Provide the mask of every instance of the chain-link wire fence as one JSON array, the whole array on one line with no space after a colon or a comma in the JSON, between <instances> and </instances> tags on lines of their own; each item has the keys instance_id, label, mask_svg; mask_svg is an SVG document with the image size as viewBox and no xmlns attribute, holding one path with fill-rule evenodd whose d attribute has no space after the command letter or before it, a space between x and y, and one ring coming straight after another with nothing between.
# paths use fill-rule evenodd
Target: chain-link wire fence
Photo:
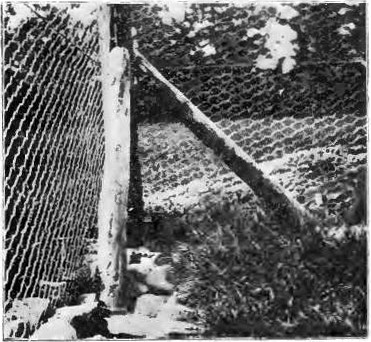
<instances>
[{"instance_id":1,"label":"chain-link wire fence","mask_svg":"<svg viewBox=\"0 0 371 342\"><path fill-rule=\"evenodd\" d=\"M354 74L355 81L346 91L345 97L334 94L327 86L328 101L324 101L315 93L319 83L314 71L304 96L295 89L301 85L300 79L272 76L271 72L255 73L247 68L228 66L226 71L224 67L163 68L162 72L174 84L185 91L192 101L263 168L274 179L310 210L324 210L328 213L339 215L351 205L354 194L349 190L354 184L356 172L348 179L344 175L366 165L367 118L363 107L364 95L363 83L364 73L362 65L350 64L342 66L343 78L340 82ZM236 192L249 193L244 184L206 150L188 130L177 123L177 109L166 103L166 99L154 102L150 95L152 90L157 97L161 92L159 84L145 75L139 84L138 95L142 90L146 97L141 97L137 112L148 113L149 120L155 117L155 111L167 113L155 121L144 123L141 127L141 137L140 141L145 195L148 208L155 211L166 208L177 199L173 195L197 180L197 188L206 180L206 187L210 190L223 184L224 191L231 195ZM186 90L184 86L187 81L202 79L198 88ZM315 193L327 196L329 201L315 201ZM328 71L338 67L327 65L320 68ZM164 194L153 193L152 189L156 189ZM236 78L243 79L243 83L236 82ZM224 91L218 84L225 84ZM177 208L182 205L179 197ZM174 192L169 191L174 183ZM256 108L249 114L251 107ZM245 99L251 99L247 105ZM343 188L337 186L343 182Z\"/></svg>"},{"instance_id":2,"label":"chain-link wire fence","mask_svg":"<svg viewBox=\"0 0 371 342\"><path fill-rule=\"evenodd\" d=\"M320 6L305 3L294 7L299 15L283 22L282 26L293 28L300 44L296 57L296 64L289 73L283 71L283 65L271 70L257 68L255 62L260 53L264 53L264 39L255 33L268 22L281 22L277 10L255 12L247 6L217 5L190 5L182 21L163 24L161 8L155 6L131 5L131 17L127 19L127 10L121 14L122 20L136 27L136 38L140 50L166 78L180 90L264 169L269 176L290 192L292 196L309 209L322 210L334 215L340 215L351 206L354 195L350 189L366 165L367 125L365 84L366 70L361 58L351 58L355 52L364 57L364 6L344 9L353 16L344 18L342 5ZM225 191L232 194L237 190L247 191L242 183L200 145L190 131L179 125L178 108L172 104L158 82L139 70L135 94L138 98L135 113L141 119L139 147L143 170L144 196L147 209L155 211L168 210L170 202L176 199L180 187L186 191L197 180L197 187L216 188L220 182ZM357 28L356 38L339 34L339 29L349 21ZM214 47L213 53L203 55L200 51L202 46ZM173 135L176 145L168 142ZM324 199L315 199L316 195L323 195ZM351 177L345 176L351 170Z\"/></svg>"},{"instance_id":3,"label":"chain-link wire fence","mask_svg":"<svg viewBox=\"0 0 371 342\"><path fill-rule=\"evenodd\" d=\"M307 195L320 185L329 184L336 180L350 170L354 170L366 164L367 120L364 108L365 91L364 86L365 72L363 66L355 63L344 64L340 66L329 63L320 65L312 63L289 75L275 75L270 71L257 73L249 68L234 67L220 68L197 67L192 70L165 70L173 82L181 87L184 81L180 81L178 77L192 74L187 79L203 79L199 86L187 91L194 102L229 136L261 165L267 170L272 169L272 176L276 179L310 209L314 199ZM327 73L333 75L339 73L340 77L333 76L336 82L345 86L340 97L336 90L320 78ZM337 212L341 211L339 206L347 206L344 196L340 200L337 196L331 199L332 206L338 206ZM301 74L307 74L307 83L302 83ZM227 91L221 91L217 84L224 84ZM352 82L344 83L351 78Z\"/></svg>"},{"instance_id":4,"label":"chain-link wire fence","mask_svg":"<svg viewBox=\"0 0 371 342\"><path fill-rule=\"evenodd\" d=\"M66 299L81 264L87 239L97 237L97 210L103 168L104 148L102 102L97 24L94 12L86 18L79 5L42 6L22 4L18 6L5 6L4 55L4 81L5 233L5 299L9 310L15 307L16 300L33 297L50 299L54 306ZM131 26L136 27L138 47L170 82L176 86L265 170L268 176L293 194L294 198L310 209L312 204L325 206L337 214L350 204L352 194L341 189L325 203L312 198L313 189L323 193L319 186L334 183L350 170L366 165L365 67L360 63L343 60L331 60L315 55L303 60L302 56L294 70L287 74L274 70L258 70L252 63L236 61L237 53L246 50L253 61L258 53L247 43L225 33L232 21L226 23L223 17L232 14L212 9L214 18L220 17L209 35L223 38L216 42L219 54L206 60L191 58L192 35L170 30L161 30L156 10L147 6L136 6L118 7L114 37L117 46L125 46ZM157 81L133 65L133 115L138 134L132 143L132 150L139 155L142 171L144 206L145 211L175 211L188 204L181 195L194 191L195 195L189 202L194 206L201 196L213 193L219 202L222 198L218 192L222 187L228 199L236 195L239 201L257 201L252 192L229 168L182 125L176 115L179 108L170 101ZM247 24L239 28L235 25L235 37L246 36L248 27L261 25L259 16L246 16L245 10L235 9ZM23 11L28 13L27 19L19 21ZM136 197L140 203L143 197L140 192ZM221 26L224 34L216 34ZM256 212L254 205L248 214Z\"/></svg>"},{"instance_id":5,"label":"chain-link wire fence","mask_svg":"<svg viewBox=\"0 0 371 342\"><path fill-rule=\"evenodd\" d=\"M95 10L91 9L88 16L82 5L30 5L20 4L4 4L4 117L3 124L5 171L4 179L5 195L5 288L6 310L13 311L18 300L33 297L48 299L53 306L71 299L66 296L81 265L83 252L88 240L97 237L97 212L104 157L104 147L101 85L100 81L99 38ZM26 332L20 331L7 332L21 336Z\"/></svg>"}]
</instances>

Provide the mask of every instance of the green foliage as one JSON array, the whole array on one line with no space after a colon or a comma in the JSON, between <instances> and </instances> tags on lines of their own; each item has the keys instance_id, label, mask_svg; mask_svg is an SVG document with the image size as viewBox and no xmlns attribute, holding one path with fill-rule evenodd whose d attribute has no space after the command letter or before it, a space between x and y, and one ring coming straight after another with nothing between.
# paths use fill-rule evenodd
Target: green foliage
<instances>
[{"instance_id":1,"label":"green foliage","mask_svg":"<svg viewBox=\"0 0 371 342\"><path fill-rule=\"evenodd\" d=\"M341 241L330 240L312 227L303 227L300 232L290 232L290 227L282 227L267 219L263 221L246 221L236 207L212 203L208 208L208 214L203 219L192 222L192 235L189 242L193 267L189 266L188 270L194 279L186 301L188 305L204 310L204 317L209 327L208 334L214 337L236 336L277 338L282 337L361 336L366 335L366 272L367 258L366 235L357 236L347 233Z\"/></svg>"}]
</instances>

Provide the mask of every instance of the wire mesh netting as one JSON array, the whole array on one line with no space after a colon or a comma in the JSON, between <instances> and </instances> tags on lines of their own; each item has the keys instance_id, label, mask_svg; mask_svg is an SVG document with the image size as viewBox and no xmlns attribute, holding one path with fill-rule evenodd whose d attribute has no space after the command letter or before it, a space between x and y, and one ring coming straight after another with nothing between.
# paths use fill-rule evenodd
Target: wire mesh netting
<instances>
[{"instance_id":1,"label":"wire mesh netting","mask_svg":"<svg viewBox=\"0 0 371 342\"><path fill-rule=\"evenodd\" d=\"M217 68L218 71L198 67L194 69L188 79L203 78L204 80L197 88L189 91L190 96L218 126L261 165L274 178L292 193L310 209L313 204L313 198L306 196L321 184L330 184L350 170L354 170L366 164L367 119L362 105L365 97L363 85L364 73L362 66L350 63L341 66L341 77L336 81L344 85L346 79L352 79L351 83L347 84L341 97L329 85L320 80L324 73L334 74L340 67L329 64L317 66L313 64L297 71L298 75L282 76L278 77L269 72L256 73L248 68L235 67ZM181 87L183 82L179 82L179 74L186 75L190 72L182 70L175 71L171 70L168 73L171 79ZM343 211L338 207L350 204L344 201L348 196L330 198L333 206L337 206L337 212ZM308 83L301 86L300 74L307 74ZM223 83L228 91L218 91L216 84Z\"/></svg>"},{"instance_id":2,"label":"wire mesh netting","mask_svg":"<svg viewBox=\"0 0 371 342\"><path fill-rule=\"evenodd\" d=\"M102 101L100 78L100 65L98 57L99 41L94 10L88 18L81 16L79 5L52 6L48 5L6 4L4 8L4 131L5 173L5 299L9 309L16 299L37 297L49 299L54 306L62 299L76 275L87 239L97 238L97 211L104 156Z\"/></svg>"},{"instance_id":3,"label":"wire mesh netting","mask_svg":"<svg viewBox=\"0 0 371 342\"><path fill-rule=\"evenodd\" d=\"M188 6L181 20L163 18L167 12L158 6L134 5L121 14L121 21L136 27L136 38L140 50L167 79L181 91L246 152L256 161L269 177L281 185L309 210L323 210L332 215L342 214L351 206L353 193L349 191L366 165L367 125L365 85L366 69L360 61L364 59L364 7L336 4L325 6L304 3L293 6L298 16L282 20L276 8L263 8L249 4L245 6L194 4ZM155 211L181 210L184 203L178 192L190 193L195 188L206 193L222 187L228 199L237 192L249 192L243 183L218 159L214 157L190 131L180 124L180 108L169 101L166 91L150 76L139 70L136 91L138 102L134 111L141 121L139 128L139 151L142 162L145 204L147 209ZM270 35L263 32L271 26L284 30L293 29L296 40L295 64L290 72L284 72L285 57L275 68L257 68L257 62L265 52ZM357 25L356 39L349 34L338 34L342 26L350 22ZM199 199L195 194L192 205L196 205ZM317 193L326 198L318 200ZM342 16L345 11L352 16Z\"/></svg>"},{"instance_id":4,"label":"wire mesh netting","mask_svg":"<svg viewBox=\"0 0 371 342\"><path fill-rule=\"evenodd\" d=\"M4 82L5 236L5 297L7 312L26 311L25 307L37 308L34 298L46 299L55 306L68 301L90 239L97 238L97 212L104 158L104 143L98 31L94 10L87 17L79 5L8 5L4 6ZM289 73L283 72L283 65L273 70L256 68L254 62L264 47L264 39L254 43L247 32L274 19L275 12L252 16L249 9L233 8L228 10L207 6L188 10L188 25L164 25L155 6L138 5L121 8L118 4L114 39L118 46L127 46L128 31L135 32L139 48L170 82L176 86L254 160L269 178L283 186L290 195L309 209L317 210L321 206L332 214L338 215L351 206L353 193L337 187L341 182L348 182L349 169L355 171L350 177L357 178L358 170L366 165L365 66L353 59L332 53L328 61L319 51L297 55L297 66ZM163 86L133 63L132 114L137 130L133 150L141 163L141 173L131 169L143 183L144 209L148 212L182 212L199 204L200 198L212 194L218 202L236 197L238 202L248 203L246 215L254 215L260 200L245 183L181 123L179 104L172 103ZM310 29L317 25L325 31L319 34L318 41L325 35L328 12L319 15L309 4L297 9L303 14L290 23ZM9 337L27 336L27 328L18 329L19 318L7 326ZM214 44L214 53L206 57L199 54L207 39ZM214 21L208 32L199 29L207 14ZM315 194L325 194L324 186L332 185L333 193L318 200ZM138 201L142 201L142 193L138 191Z\"/></svg>"},{"instance_id":5,"label":"wire mesh netting","mask_svg":"<svg viewBox=\"0 0 371 342\"><path fill-rule=\"evenodd\" d=\"M183 86L185 75L191 74L188 79L195 79L194 74L205 78L200 87L189 92L190 99L195 103L230 137L260 164L264 170L309 209L319 209L313 195L317 192L325 195L324 184L332 194L328 203L321 203L322 209L338 214L344 211L351 203L352 193L336 187L347 172L366 166L367 117L360 106L365 96L361 87L363 74L358 65L343 66L344 73L353 73L357 78L358 89L352 89L345 104L342 97L334 96L325 104L314 94L307 94L310 101L304 103L300 93L295 92L293 88L297 87L295 80L286 84L285 90L286 94L274 104L269 96L265 99L263 94L269 92L264 88L275 87L273 82L262 89L260 99L255 90L254 83L268 83L270 75L265 78L248 70L236 68L221 69L196 67L192 69L162 70L181 90ZM229 194L247 190L242 182L208 152L201 145L188 129L177 124L177 116L172 113L171 123L144 123L140 129L140 142L144 181L144 191L150 209L159 211L161 206L168 208L171 196L179 191L179 186L185 188L196 179L199 189L202 182L206 181L206 192L223 183L223 187ZM143 99L139 112L144 113L153 110ZM148 95L148 82L154 87L159 86L144 77L142 85ZM220 83L227 84L228 92L211 85ZM250 115L248 111L260 102L262 103L261 111L257 109ZM266 112L270 108L269 100L272 107L282 106L282 110L275 108L274 114ZM243 87L238 87L239 83L235 81L235 77L245 79ZM250 107L240 104L247 98L252 98ZM283 82L277 82L278 88L282 87ZM278 89L272 89L271 93L278 93ZM313 87L317 86L316 80L313 80ZM169 191L174 183L174 192ZM155 195L152 189L157 189Z\"/></svg>"}]
</instances>

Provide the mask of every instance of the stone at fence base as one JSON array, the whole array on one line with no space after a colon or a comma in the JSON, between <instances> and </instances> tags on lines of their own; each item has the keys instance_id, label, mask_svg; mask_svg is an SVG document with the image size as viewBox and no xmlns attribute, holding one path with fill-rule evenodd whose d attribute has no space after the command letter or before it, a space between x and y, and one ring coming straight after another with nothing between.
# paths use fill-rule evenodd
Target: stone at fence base
<instances>
[{"instance_id":1,"label":"stone at fence base","mask_svg":"<svg viewBox=\"0 0 371 342\"><path fill-rule=\"evenodd\" d=\"M49 299L33 297L31 298L25 298L21 300L16 299L12 303L11 307L4 315L4 331L3 333L5 338L14 338L16 333L20 330L22 325L24 326L24 330L27 325L31 328L35 327L39 322L42 316L48 308L50 301ZM24 331L20 332L24 334Z\"/></svg>"},{"instance_id":2,"label":"stone at fence base","mask_svg":"<svg viewBox=\"0 0 371 342\"><path fill-rule=\"evenodd\" d=\"M78 301L79 304L90 304L95 302L97 297L96 293L87 293L79 296Z\"/></svg>"},{"instance_id":3,"label":"stone at fence base","mask_svg":"<svg viewBox=\"0 0 371 342\"><path fill-rule=\"evenodd\" d=\"M159 317L151 318L147 316L134 313L123 316L112 316L106 319L108 323L108 329L113 335L128 334L150 339L166 338L171 334L196 335L201 333L202 331L199 327L193 324L179 321L160 318Z\"/></svg>"},{"instance_id":4,"label":"stone at fence base","mask_svg":"<svg viewBox=\"0 0 371 342\"><path fill-rule=\"evenodd\" d=\"M103 340L107 339L107 338L101 335L95 335L95 336L84 339L87 340Z\"/></svg>"},{"instance_id":5,"label":"stone at fence base","mask_svg":"<svg viewBox=\"0 0 371 342\"><path fill-rule=\"evenodd\" d=\"M76 330L72 327L68 321L61 319L52 319L46 323L41 326L31 337L32 340L76 340L77 338Z\"/></svg>"},{"instance_id":6,"label":"stone at fence base","mask_svg":"<svg viewBox=\"0 0 371 342\"><path fill-rule=\"evenodd\" d=\"M152 339L159 338L165 338L172 334L191 335L200 334L202 330L201 326L179 320L186 318L187 314L194 311L189 308L177 303L176 293L170 296L159 296L151 294L146 294L138 297L134 314L120 315L112 316L106 319L110 333L115 335L124 334L139 336Z\"/></svg>"},{"instance_id":7,"label":"stone at fence base","mask_svg":"<svg viewBox=\"0 0 371 342\"><path fill-rule=\"evenodd\" d=\"M30 339L45 340L70 340L77 339L77 334L75 330L70 323L73 318L90 312L97 306L98 302L90 302L79 305L63 307L56 310L55 315L49 319L46 323L42 324L38 330L37 329Z\"/></svg>"},{"instance_id":8,"label":"stone at fence base","mask_svg":"<svg viewBox=\"0 0 371 342\"><path fill-rule=\"evenodd\" d=\"M160 266L155 263L160 254L156 252L150 252L147 248L141 247L137 249L127 249L127 258L128 262L127 271L135 271L145 276L145 280L146 284L156 289L165 291L169 292L173 290L174 286L170 283L166 279L168 271L171 269L171 265L162 265ZM133 258L137 259L136 262L130 262Z\"/></svg>"},{"instance_id":9,"label":"stone at fence base","mask_svg":"<svg viewBox=\"0 0 371 342\"><path fill-rule=\"evenodd\" d=\"M148 292L149 290L148 286L144 284L140 283L137 284L138 286L139 291L143 294Z\"/></svg>"},{"instance_id":10,"label":"stone at fence base","mask_svg":"<svg viewBox=\"0 0 371 342\"><path fill-rule=\"evenodd\" d=\"M168 298L167 296L158 296L151 294L146 294L141 296L137 299L137 300L135 308L135 313L137 314L144 315L150 317L157 317L158 314L161 309L165 304L167 302Z\"/></svg>"},{"instance_id":11,"label":"stone at fence base","mask_svg":"<svg viewBox=\"0 0 371 342\"><path fill-rule=\"evenodd\" d=\"M161 266L156 266L151 272L147 274L146 280L147 284L156 288L160 290L168 291L172 291L174 287L174 285L170 283L166 280L167 272L171 269L171 265L163 265Z\"/></svg>"}]
</instances>

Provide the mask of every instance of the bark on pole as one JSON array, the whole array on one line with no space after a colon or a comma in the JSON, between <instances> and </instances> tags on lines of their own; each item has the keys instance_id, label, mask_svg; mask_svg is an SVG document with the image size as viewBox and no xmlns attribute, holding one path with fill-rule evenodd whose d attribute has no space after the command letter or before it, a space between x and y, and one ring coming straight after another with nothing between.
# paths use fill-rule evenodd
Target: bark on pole
<instances>
[{"instance_id":1,"label":"bark on pole","mask_svg":"<svg viewBox=\"0 0 371 342\"><path fill-rule=\"evenodd\" d=\"M302 225L304 221L314 219L305 209L289 192L270 178L252 158L200 110L178 89L165 78L135 47L134 55L142 67L160 82L168 91L169 96L178 101L181 105L178 115L198 138L207 146L211 148L231 169L238 176L254 191L257 196L263 199L266 204L267 208L274 211L284 223L297 226Z\"/></svg>"},{"instance_id":2,"label":"bark on pole","mask_svg":"<svg viewBox=\"0 0 371 342\"><path fill-rule=\"evenodd\" d=\"M116 47L110 51L110 12L107 5L101 5L99 15L100 45L102 76L102 83L105 147L105 154L104 171L101 194L98 211L98 262L104 289L101 294L101 300L105 302L108 307L113 308L117 307L120 301L119 296L121 274L126 268L125 250L126 236L127 205L130 169L130 64L128 51L123 48Z\"/></svg>"}]
</instances>

